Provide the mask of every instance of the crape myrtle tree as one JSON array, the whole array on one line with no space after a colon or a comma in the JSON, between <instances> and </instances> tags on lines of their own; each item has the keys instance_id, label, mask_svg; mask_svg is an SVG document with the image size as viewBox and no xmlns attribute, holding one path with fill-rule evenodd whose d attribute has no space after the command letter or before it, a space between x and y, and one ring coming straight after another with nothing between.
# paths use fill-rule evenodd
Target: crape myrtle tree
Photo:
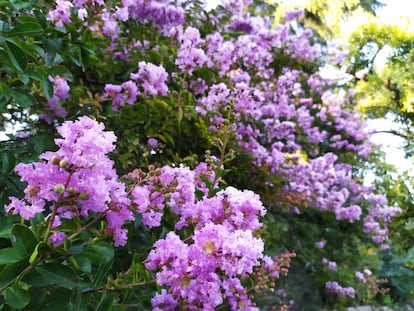
<instances>
[{"instance_id":1,"label":"crape myrtle tree","mask_svg":"<svg viewBox=\"0 0 414 311\"><path fill-rule=\"evenodd\" d=\"M251 1L225 1L214 10L206 13L201 2L161 1L81 1L31 2L1 1L0 45L1 59L0 106L3 129L16 129L2 145L1 180L2 211L0 237L0 297L3 309L124 310L130 308L141 310L246 310L290 308L302 310L373 302L380 289L376 276L376 250L388 247L388 223L400 209L389 205L384 195L362 183L366 164L376 159L376 152L361 116L354 110L353 93L339 87L337 81L321 77L318 70L326 61L339 62L337 55L331 55L314 41L312 30L296 27L303 10L287 12L283 23L270 28L270 19L249 15L247 7ZM294 278L282 279L290 269Z\"/></svg>"}]
</instances>

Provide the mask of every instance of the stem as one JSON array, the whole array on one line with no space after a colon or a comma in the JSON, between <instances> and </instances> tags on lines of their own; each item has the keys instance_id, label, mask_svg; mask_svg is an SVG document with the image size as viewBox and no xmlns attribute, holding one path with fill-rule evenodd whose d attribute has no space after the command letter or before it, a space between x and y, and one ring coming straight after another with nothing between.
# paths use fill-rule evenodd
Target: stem
<instances>
[{"instance_id":1,"label":"stem","mask_svg":"<svg viewBox=\"0 0 414 311\"><path fill-rule=\"evenodd\" d=\"M70 240L74 239L76 237L84 231L88 229L94 224L100 220L106 215L106 211L101 213L100 214L87 224L84 226L80 228L74 233L70 236L67 238Z\"/></svg>"},{"instance_id":2,"label":"stem","mask_svg":"<svg viewBox=\"0 0 414 311\"><path fill-rule=\"evenodd\" d=\"M38 259L36 259L34 263L31 264L25 268L24 269L20 274L15 277L5 285L4 286L0 288L0 293L2 292L12 284L17 279L21 279L24 275L35 267L37 266L37 265L40 261L39 257Z\"/></svg>"},{"instance_id":3,"label":"stem","mask_svg":"<svg viewBox=\"0 0 414 311\"><path fill-rule=\"evenodd\" d=\"M100 287L89 289L85 291L82 292L82 294L87 294L93 292L95 292L105 290L111 291L127 289L138 286L142 286L147 284L150 283L155 282L154 280L149 282L143 281L134 283L119 285L115 286L107 285Z\"/></svg>"},{"instance_id":4,"label":"stem","mask_svg":"<svg viewBox=\"0 0 414 311\"><path fill-rule=\"evenodd\" d=\"M48 239L54 220L56 216L59 205L58 203L64 198L64 193L60 194L59 193L58 199L54 204L52 212L50 218L49 218L47 227L46 232L44 238L44 242L47 243ZM68 185L73 174L73 172L69 172L69 174L66 181L64 185L65 190L66 189Z\"/></svg>"},{"instance_id":5,"label":"stem","mask_svg":"<svg viewBox=\"0 0 414 311\"><path fill-rule=\"evenodd\" d=\"M227 124L224 129L223 141L219 148L220 153L220 157L218 165L216 169L214 179L212 183L212 187L210 191L209 192L209 198L212 195L211 190L213 190L216 186L220 177L218 173L220 169L224 164L225 160L226 152L227 145L229 141L229 137L228 126Z\"/></svg>"}]
</instances>

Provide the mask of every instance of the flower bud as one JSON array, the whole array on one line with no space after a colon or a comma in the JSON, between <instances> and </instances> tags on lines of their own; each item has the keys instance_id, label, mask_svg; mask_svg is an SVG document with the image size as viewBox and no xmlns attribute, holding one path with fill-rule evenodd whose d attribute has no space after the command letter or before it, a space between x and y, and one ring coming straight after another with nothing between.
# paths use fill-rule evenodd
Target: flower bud
<instances>
[{"instance_id":1,"label":"flower bud","mask_svg":"<svg viewBox=\"0 0 414 311\"><path fill-rule=\"evenodd\" d=\"M39 193L40 189L38 186L30 186L27 191L27 193L29 197L33 197L37 195Z\"/></svg>"},{"instance_id":2,"label":"flower bud","mask_svg":"<svg viewBox=\"0 0 414 311\"><path fill-rule=\"evenodd\" d=\"M71 195L73 195L77 193L77 192L76 188L72 187L68 187L67 190L67 192Z\"/></svg>"},{"instance_id":3,"label":"flower bud","mask_svg":"<svg viewBox=\"0 0 414 311\"><path fill-rule=\"evenodd\" d=\"M59 167L64 169L68 167L69 166L69 162L65 159L61 160L59 163Z\"/></svg>"},{"instance_id":4,"label":"flower bud","mask_svg":"<svg viewBox=\"0 0 414 311\"><path fill-rule=\"evenodd\" d=\"M60 163L61 159L61 158L55 155L53 155L49 160L51 164L56 165L58 165Z\"/></svg>"},{"instance_id":5,"label":"flower bud","mask_svg":"<svg viewBox=\"0 0 414 311\"><path fill-rule=\"evenodd\" d=\"M64 185L59 183L60 184L56 184L54 187L53 191L58 194L63 194L65 191L65 187Z\"/></svg>"},{"instance_id":6,"label":"flower bud","mask_svg":"<svg viewBox=\"0 0 414 311\"><path fill-rule=\"evenodd\" d=\"M81 192L80 194L79 192L79 199L83 200L87 200L89 199L89 195L85 192Z\"/></svg>"},{"instance_id":7,"label":"flower bud","mask_svg":"<svg viewBox=\"0 0 414 311\"><path fill-rule=\"evenodd\" d=\"M206 254L210 255L214 253L215 247L214 242L209 239L207 239L206 243L205 241L204 250L205 254Z\"/></svg>"}]
</instances>

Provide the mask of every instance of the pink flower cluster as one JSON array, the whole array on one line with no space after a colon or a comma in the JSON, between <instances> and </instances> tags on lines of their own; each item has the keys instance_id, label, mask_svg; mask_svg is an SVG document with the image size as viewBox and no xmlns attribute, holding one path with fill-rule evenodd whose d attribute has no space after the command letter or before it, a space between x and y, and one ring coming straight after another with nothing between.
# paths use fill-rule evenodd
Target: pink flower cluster
<instances>
[{"instance_id":1,"label":"pink flower cluster","mask_svg":"<svg viewBox=\"0 0 414 311\"><path fill-rule=\"evenodd\" d=\"M213 181L215 172L205 163L200 163L197 168L193 171L185 167L174 168L167 166L160 169L158 176L153 176L149 182L135 186L131 192L133 201L137 206L137 210L142 216L143 223L150 227L160 226L163 208L167 207L180 217L176 225L177 230L190 225L195 225L198 229L210 223L220 224L231 230L258 230L261 226L258 217L265 215L266 211L258 195L249 190L241 191L233 187L228 187L211 197L208 196L208 190L204 182L200 179L201 175ZM203 194L202 198L198 199L195 194L197 192Z\"/></svg>"},{"instance_id":2,"label":"pink flower cluster","mask_svg":"<svg viewBox=\"0 0 414 311\"><path fill-rule=\"evenodd\" d=\"M131 189L132 201L136 206L137 212L142 215L142 222L150 227L159 226L164 211L167 207L180 218L176 225L177 230L192 224L195 229L191 237L183 240L174 232L169 232L165 238L156 242L146 261L146 269L157 271L156 276L157 284L168 287L168 291L164 291L154 297L152 301L154 309L163 307L171 303L173 307L180 301L194 310L212 310L223 302L223 297L229 300L232 310L239 310L238 306L253 307L253 303L248 296L240 278L253 273L253 268L260 265L262 261L273 274L274 262L270 257L263 258L264 243L261 239L254 237L253 232L261 227L259 217L265 215L266 211L258 195L248 190L240 191L230 186L210 197L208 188L203 179L214 180L214 172L208 164L201 163L194 171L184 167L173 168L166 166L143 178Z\"/></svg>"},{"instance_id":3,"label":"pink flower cluster","mask_svg":"<svg viewBox=\"0 0 414 311\"><path fill-rule=\"evenodd\" d=\"M115 135L111 132L105 132L103 124L86 117L80 117L76 122L67 121L58 128L58 133L63 137L54 140L59 149L57 151L44 153L39 157L45 161L17 165L16 170L24 181L28 183L25 192L25 196L22 200L12 197L10 204L5 207L7 212L11 211L26 219L34 217L36 213L40 213L50 209L57 214L51 221L87 216L91 213L101 213L107 218L107 230L114 238L116 247L126 243L126 229L122 228L125 222L134 219L132 214L128 209L130 201L125 190L125 184L118 182L118 177L113 167L113 161L108 158L107 154L114 150ZM59 224L53 224L54 230L59 232Z\"/></svg>"},{"instance_id":4,"label":"pink flower cluster","mask_svg":"<svg viewBox=\"0 0 414 311\"><path fill-rule=\"evenodd\" d=\"M368 269L364 269L364 271L363 272L357 271L355 274L356 277L360 282L365 283L367 282L366 277L368 277L372 275L372 272Z\"/></svg>"},{"instance_id":5,"label":"pink flower cluster","mask_svg":"<svg viewBox=\"0 0 414 311\"><path fill-rule=\"evenodd\" d=\"M168 88L166 84L168 74L162 66L157 66L153 64L145 62L139 62L139 71L130 75L131 80L125 82L120 85L108 84L105 85L105 89L104 98L112 98L113 110L116 110L125 105L125 103L132 105L137 101L137 96L140 95L155 96L159 95L166 96L168 93Z\"/></svg>"},{"instance_id":6,"label":"pink flower cluster","mask_svg":"<svg viewBox=\"0 0 414 311\"><path fill-rule=\"evenodd\" d=\"M330 281L326 283L326 288L329 292L336 293L342 296L348 296L353 298L355 296L355 292L354 288L350 287L342 287L338 282L334 281Z\"/></svg>"},{"instance_id":7,"label":"pink flower cluster","mask_svg":"<svg viewBox=\"0 0 414 311\"><path fill-rule=\"evenodd\" d=\"M328 270L336 271L337 270L337 266L336 262L332 261L327 260L329 259L323 258L322 261L323 264L325 264Z\"/></svg>"},{"instance_id":8,"label":"pink flower cluster","mask_svg":"<svg viewBox=\"0 0 414 311\"><path fill-rule=\"evenodd\" d=\"M59 101L63 101L67 99L70 88L68 84L66 79L59 76L53 77L49 75L49 80L54 83L53 90L53 95L48 101L46 108L56 116L61 117L65 117L67 113L65 109L60 105L59 106ZM51 117L43 112L39 117L44 120L50 124L51 122Z\"/></svg>"},{"instance_id":9,"label":"pink flower cluster","mask_svg":"<svg viewBox=\"0 0 414 311\"><path fill-rule=\"evenodd\" d=\"M245 292L239 278L253 272L253 267L258 266L261 259L264 245L262 240L254 237L251 230L237 230L231 231L227 227L210 223L200 229L194 231L192 238L193 243L188 244L181 240L178 235L173 232L168 233L166 238L156 242L153 249L148 256L146 266L150 270L159 270L156 275L157 284L169 287L169 292L175 297L185 301L194 310L213 310L217 306L223 303L223 291L227 298L239 301L237 305L243 304L247 307L253 305L247 295L236 295L236 292ZM233 285L238 291L229 290Z\"/></svg>"}]
</instances>

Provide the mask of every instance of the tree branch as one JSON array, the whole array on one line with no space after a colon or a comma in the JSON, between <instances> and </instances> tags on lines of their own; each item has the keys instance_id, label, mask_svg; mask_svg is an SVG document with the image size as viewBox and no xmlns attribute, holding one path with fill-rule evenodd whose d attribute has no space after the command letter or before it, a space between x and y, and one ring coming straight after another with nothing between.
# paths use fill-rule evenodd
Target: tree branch
<instances>
[{"instance_id":1,"label":"tree branch","mask_svg":"<svg viewBox=\"0 0 414 311\"><path fill-rule=\"evenodd\" d=\"M372 133L374 134L378 134L383 133L390 134L403 138L407 140L411 140L412 138L411 136L401 133L395 130L377 130Z\"/></svg>"}]
</instances>

